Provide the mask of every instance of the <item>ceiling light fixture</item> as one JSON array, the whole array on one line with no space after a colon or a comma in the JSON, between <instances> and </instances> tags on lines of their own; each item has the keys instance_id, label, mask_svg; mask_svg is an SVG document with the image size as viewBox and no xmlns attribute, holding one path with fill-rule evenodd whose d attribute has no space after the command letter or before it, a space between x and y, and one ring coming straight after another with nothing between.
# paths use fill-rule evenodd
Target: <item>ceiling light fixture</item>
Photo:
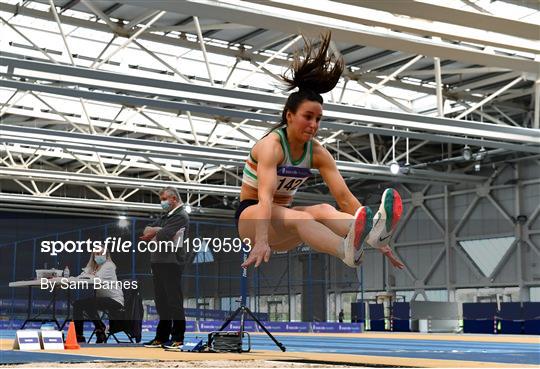
<instances>
[{"instance_id":1,"label":"ceiling light fixture","mask_svg":"<svg viewBox=\"0 0 540 369\"><path fill-rule=\"evenodd\" d=\"M400 170L400 166L399 165L396 161L392 161L389 166L390 170L390 172L394 175L395 175L399 174Z\"/></svg>"},{"instance_id":2,"label":"ceiling light fixture","mask_svg":"<svg viewBox=\"0 0 540 369\"><path fill-rule=\"evenodd\" d=\"M487 150L483 147L481 147L476 156L476 160L480 161L484 160L487 156Z\"/></svg>"},{"instance_id":3,"label":"ceiling light fixture","mask_svg":"<svg viewBox=\"0 0 540 369\"><path fill-rule=\"evenodd\" d=\"M468 161L472 159L472 152L471 148L467 145L466 144L463 150L463 156L464 160Z\"/></svg>"},{"instance_id":4,"label":"ceiling light fixture","mask_svg":"<svg viewBox=\"0 0 540 369\"><path fill-rule=\"evenodd\" d=\"M129 227L130 222L129 221L126 215L121 215L117 218L119 219L118 224L119 227L121 228L125 228Z\"/></svg>"}]
</instances>

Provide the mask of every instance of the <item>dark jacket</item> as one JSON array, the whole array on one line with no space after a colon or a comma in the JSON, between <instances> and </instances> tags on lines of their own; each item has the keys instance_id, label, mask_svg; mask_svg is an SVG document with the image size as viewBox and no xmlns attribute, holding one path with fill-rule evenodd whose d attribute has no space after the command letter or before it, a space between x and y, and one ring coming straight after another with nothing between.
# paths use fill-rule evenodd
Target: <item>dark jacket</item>
<instances>
[{"instance_id":1,"label":"dark jacket","mask_svg":"<svg viewBox=\"0 0 540 369\"><path fill-rule=\"evenodd\" d=\"M184 240L188 237L189 216L182 205L174 210L172 214L166 213L149 226L152 227L161 227L162 229L156 233L155 239L158 243L158 245L165 241L173 241L175 245L179 246L176 251L170 249L170 246L166 251L162 245L162 251L152 252L150 255L150 263L172 263L182 265L185 258Z\"/></svg>"},{"instance_id":2,"label":"dark jacket","mask_svg":"<svg viewBox=\"0 0 540 369\"><path fill-rule=\"evenodd\" d=\"M130 338L134 338L137 343L141 342L142 334L142 323L144 314L144 310L140 293L137 289L123 289L125 304L124 302L123 316L118 320L109 320L109 333L116 334L114 333L123 332L128 333Z\"/></svg>"}]
</instances>

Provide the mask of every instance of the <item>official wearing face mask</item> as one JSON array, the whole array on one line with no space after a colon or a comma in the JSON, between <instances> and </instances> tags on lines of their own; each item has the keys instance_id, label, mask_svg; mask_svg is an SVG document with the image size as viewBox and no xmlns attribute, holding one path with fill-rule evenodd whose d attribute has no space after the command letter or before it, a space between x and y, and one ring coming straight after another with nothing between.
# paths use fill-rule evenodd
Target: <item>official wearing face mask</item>
<instances>
[{"instance_id":1,"label":"official wearing face mask","mask_svg":"<svg viewBox=\"0 0 540 369\"><path fill-rule=\"evenodd\" d=\"M83 327L85 320L92 320L96 329L96 343L101 343L105 342L106 336L105 332L106 327L99 317L98 311L107 311L110 319L122 319L119 313L124 305L123 291L119 288L104 288L102 289L96 289L94 296L77 300L73 304L73 314L77 338L78 342L85 342ZM78 278L89 278L87 279L99 278L102 282L117 282L116 266L112 260L108 250L105 255L99 252L94 252L83 271ZM114 283L110 284L115 287Z\"/></svg>"},{"instance_id":2,"label":"official wearing face mask","mask_svg":"<svg viewBox=\"0 0 540 369\"><path fill-rule=\"evenodd\" d=\"M183 296L181 286L182 271L185 255L181 246L174 250L163 250L149 254L153 279L155 306L159 316L159 320L154 339L145 343L145 347L155 348L160 347L171 349L180 348L183 344L186 324L183 303ZM160 244L172 241L174 245L183 246L183 240L188 234L189 217L176 189L172 187L166 187L160 191L160 198L163 215L154 223L146 227L140 239L144 241L149 241L153 240Z\"/></svg>"}]
</instances>

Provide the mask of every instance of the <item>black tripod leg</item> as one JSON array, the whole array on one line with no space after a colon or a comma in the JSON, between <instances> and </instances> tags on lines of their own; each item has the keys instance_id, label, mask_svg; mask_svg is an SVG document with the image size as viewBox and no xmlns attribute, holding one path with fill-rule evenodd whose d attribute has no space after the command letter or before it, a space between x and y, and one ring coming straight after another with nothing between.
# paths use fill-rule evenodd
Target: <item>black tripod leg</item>
<instances>
[{"instance_id":1,"label":"black tripod leg","mask_svg":"<svg viewBox=\"0 0 540 369\"><path fill-rule=\"evenodd\" d=\"M218 330L219 331L223 331L227 326L228 325L232 322L237 315L242 309L242 307L239 307L234 313L233 312L229 318L227 318L227 319Z\"/></svg>"},{"instance_id":2,"label":"black tripod leg","mask_svg":"<svg viewBox=\"0 0 540 369\"><path fill-rule=\"evenodd\" d=\"M276 339L266 328L257 318L247 307L244 307L244 311L254 320L273 341L284 353L286 350L285 346Z\"/></svg>"}]
</instances>

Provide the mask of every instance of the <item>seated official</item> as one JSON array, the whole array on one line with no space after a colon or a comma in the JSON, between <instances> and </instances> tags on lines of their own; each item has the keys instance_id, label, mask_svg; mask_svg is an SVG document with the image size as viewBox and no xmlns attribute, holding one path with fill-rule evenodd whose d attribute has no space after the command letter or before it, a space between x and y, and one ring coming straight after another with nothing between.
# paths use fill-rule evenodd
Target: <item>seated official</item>
<instances>
[{"instance_id":1,"label":"seated official","mask_svg":"<svg viewBox=\"0 0 540 369\"><path fill-rule=\"evenodd\" d=\"M105 342L106 336L105 332L106 328L105 324L101 320L98 311L106 311L110 319L114 320L118 319L122 319L121 312L124 305L124 297L121 288L116 288L115 283L111 283L111 288L103 289L95 289L95 296L81 299L74 301L73 306L73 314L77 339L78 342L85 342L83 325L85 320L91 320L94 324L96 331L96 343L101 343ZM91 279L98 278L102 281L117 282L116 270L116 266L112 260L109 252L107 251L106 256L97 251L91 255L90 259L78 278L87 278Z\"/></svg>"}]
</instances>

